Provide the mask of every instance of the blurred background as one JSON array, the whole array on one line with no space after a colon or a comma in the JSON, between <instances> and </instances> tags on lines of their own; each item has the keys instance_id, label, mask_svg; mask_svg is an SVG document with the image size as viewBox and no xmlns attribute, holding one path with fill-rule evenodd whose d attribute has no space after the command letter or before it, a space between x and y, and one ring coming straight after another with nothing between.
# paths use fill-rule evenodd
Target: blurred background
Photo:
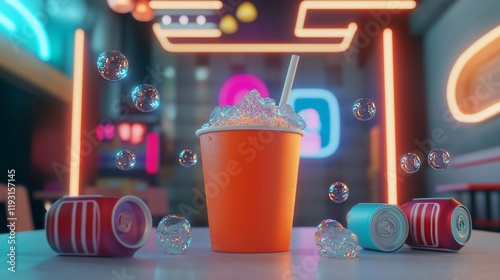
<instances>
[{"instance_id":1,"label":"blurred background","mask_svg":"<svg viewBox=\"0 0 500 280\"><path fill-rule=\"evenodd\" d=\"M136 194L148 203L156 220L167 213L183 214L194 226L207 226L200 147L194 132L207 122L214 107L237 104L243 92L256 87L263 95L279 100L291 54L301 55L290 102L309 124L302 144L294 226L314 226L327 217L344 222L346 214L353 205L363 202L387 202L401 205L415 197L454 196L471 210L475 228L498 231L500 227L500 65L500 2L495 0L312 1L288 0L157 1L135 0L45 0L25 1L1 0L0 5L0 132L0 182L25 187L27 203L17 201L33 218L27 227L44 228L44 215L52 203L63 195L101 193L108 195ZM118 50L128 58L128 75L120 81L107 81L99 75L96 66L97 57L106 50ZM149 114L138 111L130 100L131 90L139 84L152 84L160 93L160 106ZM353 103L360 98L370 98L377 106L377 114L370 121L359 121L352 113ZM433 170L427 163L427 155L433 148L445 148L451 155L451 165L445 170ZM128 171L117 169L114 156L124 148L134 151L137 157L136 167ZM419 155L422 162L420 170L412 175L400 168L400 157L409 151ZM328 196L328 188L338 180L349 186L349 197L344 203L333 203ZM198 153L198 164L188 168L179 164L179 154L184 148ZM79 146L71 134L78 135Z\"/></svg>"}]
</instances>

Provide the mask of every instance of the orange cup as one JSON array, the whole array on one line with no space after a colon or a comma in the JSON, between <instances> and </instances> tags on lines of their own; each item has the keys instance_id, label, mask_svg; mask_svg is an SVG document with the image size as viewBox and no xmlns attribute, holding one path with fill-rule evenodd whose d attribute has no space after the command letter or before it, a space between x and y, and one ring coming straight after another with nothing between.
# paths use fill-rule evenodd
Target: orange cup
<instances>
[{"instance_id":1,"label":"orange cup","mask_svg":"<svg viewBox=\"0 0 500 280\"><path fill-rule=\"evenodd\" d=\"M278 252L288 251L290 247L300 153L300 145L303 134L302 130L279 127L253 126L226 126L201 129L196 132L200 139L205 189L211 245L213 251L224 252L251 253Z\"/></svg>"}]
</instances>

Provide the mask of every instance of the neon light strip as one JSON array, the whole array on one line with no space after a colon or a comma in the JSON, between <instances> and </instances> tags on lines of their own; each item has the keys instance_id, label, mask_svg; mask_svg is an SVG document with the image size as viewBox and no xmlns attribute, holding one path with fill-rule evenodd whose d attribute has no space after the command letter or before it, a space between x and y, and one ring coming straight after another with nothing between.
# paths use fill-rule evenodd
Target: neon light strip
<instances>
[{"instance_id":1,"label":"neon light strip","mask_svg":"<svg viewBox=\"0 0 500 280\"><path fill-rule=\"evenodd\" d=\"M304 19L300 19L301 23L297 17L297 24L294 32L296 37L303 38L307 37L314 38L347 38L345 37L352 38L357 29L357 24L353 22L350 23L347 28L307 28L307 29L303 27L305 19L305 13L304 15ZM300 23L300 28L298 27ZM349 45L351 40L349 40Z\"/></svg>"},{"instance_id":2,"label":"neon light strip","mask_svg":"<svg viewBox=\"0 0 500 280\"><path fill-rule=\"evenodd\" d=\"M304 28L306 15L309 10L339 10L354 9L358 10L363 9L385 9L389 10L398 9L414 9L417 4L413 1L302 1L299 6L294 33L298 37L317 37L321 38L330 37L352 37L357 29L357 25L353 22L350 23L347 29L341 28ZM350 44L350 39L348 43Z\"/></svg>"},{"instance_id":3,"label":"neon light strip","mask_svg":"<svg viewBox=\"0 0 500 280\"><path fill-rule=\"evenodd\" d=\"M352 9L358 10L375 9L400 10L407 9L414 9L416 6L416 2L412 0L393 1L390 0L386 1L305 1L301 2L301 6L303 6L307 9L343 9L341 10Z\"/></svg>"},{"instance_id":4,"label":"neon light strip","mask_svg":"<svg viewBox=\"0 0 500 280\"><path fill-rule=\"evenodd\" d=\"M304 1L300 4L297 16L296 21L294 33L296 37L344 37L348 35L348 31L352 32L352 36L358 27L355 23L350 23L347 29L339 28L307 28L309 29L304 28L306 15L309 9L315 9L315 7L307 7L311 5L305 5L306 1ZM355 30L349 30L353 28Z\"/></svg>"},{"instance_id":5,"label":"neon light strip","mask_svg":"<svg viewBox=\"0 0 500 280\"><path fill-rule=\"evenodd\" d=\"M47 33L39 21L30 13L28 9L19 2L21 1L11 0L5 0L6 3L10 5L18 11L26 20L31 26L35 32L36 35L39 42L39 56L42 60L46 61L50 59L51 55L49 46Z\"/></svg>"},{"instance_id":6,"label":"neon light strip","mask_svg":"<svg viewBox=\"0 0 500 280\"><path fill-rule=\"evenodd\" d=\"M222 33L219 29L163 29L159 31L162 36L173 38L215 38L220 37Z\"/></svg>"},{"instance_id":7,"label":"neon light strip","mask_svg":"<svg viewBox=\"0 0 500 280\"><path fill-rule=\"evenodd\" d=\"M387 189L387 200L389 204L397 204L397 191L398 193L397 184L397 170L396 147L396 136L395 113L395 107L394 76L393 45L393 32L390 28L384 30L383 35L383 60L384 82L385 117L385 125L386 129L385 133L386 143L386 153Z\"/></svg>"},{"instance_id":8,"label":"neon light strip","mask_svg":"<svg viewBox=\"0 0 500 280\"><path fill-rule=\"evenodd\" d=\"M162 30L159 23L155 23L153 26L153 30L163 48L170 52L189 53L193 52L210 53L282 53L306 52L313 53L325 53L344 52L349 46L352 38L344 38L344 42L327 44L321 43L299 44L290 44L286 43L282 44L276 43L213 43L204 44L182 43L171 43L167 37L161 37Z\"/></svg>"},{"instance_id":9,"label":"neon light strip","mask_svg":"<svg viewBox=\"0 0 500 280\"><path fill-rule=\"evenodd\" d=\"M220 33L198 33L200 30L176 30L175 36L169 36L165 34L159 24L155 23L153 29L163 48L170 52L236 53L293 53L297 52L308 53L327 53L342 52L346 50L350 45L357 29L356 23L352 22L345 28L304 28L306 15L308 10L339 10L354 9L358 10L377 9L397 10L408 9L412 9L416 7L416 2L412 0L405 1L304 1L300 4L297 16L294 33L297 37L301 38L305 37L312 38L342 38L342 42L329 44L319 43L296 44L290 43L218 43L209 44L203 43L172 43L168 37L187 38L200 38L221 37ZM154 9L190 9L194 10L205 9L215 9L213 5L220 5L222 9L222 2L218 1L150 1L150 7ZM170 28L169 32L174 31Z\"/></svg>"},{"instance_id":10,"label":"neon light strip","mask_svg":"<svg viewBox=\"0 0 500 280\"><path fill-rule=\"evenodd\" d=\"M4 14L0 13L0 24L4 26L8 31L13 32L15 31L17 27L13 21L12 21L7 17Z\"/></svg>"},{"instance_id":11,"label":"neon light strip","mask_svg":"<svg viewBox=\"0 0 500 280\"><path fill-rule=\"evenodd\" d=\"M155 174L158 172L159 164L159 142L160 142L158 133L153 132L146 134L146 153L145 157L146 165L146 172L149 174Z\"/></svg>"},{"instance_id":12,"label":"neon light strip","mask_svg":"<svg viewBox=\"0 0 500 280\"><path fill-rule=\"evenodd\" d=\"M496 40L500 39L500 26L497 26L475 42L460 55L453 66L449 75L446 94L446 98L451 115L458 121L466 123L474 123L481 122L500 113L500 102L493 104L478 112L470 114L465 113L459 108L456 96L457 84L460 74L467 63L484 48Z\"/></svg>"},{"instance_id":13,"label":"neon light strip","mask_svg":"<svg viewBox=\"0 0 500 280\"><path fill-rule=\"evenodd\" d=\"M77 29L75 32L74 47L74 57L73 80L72 114L71 119L71 146L70 153L71 151L70 170L69 193L70 196L79 195L80 167L81 126L82 116L83 77L84 59L84 52L85 34L82 29Z\"/></svg>"},{"instance_id":14,"label":"neon light strip","mask_svg":"<svg viewBox=\"0 0 500 280\"><path fill-rule=\"evenodd\" d=\"M177 22L172 22L168 24L164 24L163 22L158 22L162 24L162 28L169 30L197 30L201 29L203 30L208 29L208 30L212 29L216 29L219 30L218 28L218 24L208 22L202 25L200 25L193 21L183 25Z\"/></svg>"},{"instance_id":15,"label":"neon light strip","mask_svg":"<svg viewBox=\"0 0 500 280\"><path fill-rule=\"evenodd\" d=\"M181 10L217 10L223 8L223 3L220 1L150 1L149 4L150 8L155 9L160 9Z\"/></svg>"}]
</instances>

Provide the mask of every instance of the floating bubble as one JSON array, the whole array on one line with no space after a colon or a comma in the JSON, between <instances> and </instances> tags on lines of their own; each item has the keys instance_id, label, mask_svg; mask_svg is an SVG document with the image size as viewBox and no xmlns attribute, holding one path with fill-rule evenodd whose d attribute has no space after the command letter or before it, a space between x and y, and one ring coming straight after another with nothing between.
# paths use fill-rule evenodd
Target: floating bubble
<instances>
[{"instance_id":1,"label":"floating bubble","mask_svg":"<svg viewBox=\"0 0 500 280\"><path fill-rule=\"evenodd\" d=\"M349 189L347 185L345 183L341 182L335 182L330 186L329 191L329 199L336 203L341 203L347 200L347 199L349 195Z\"/></svg>"},{"instance_id":2,"label":"floating bubble","mask_svg":"<svg viewBox=\"0 0 500 280\"><path fill-rule=\"evenodd\" d=\"M346 258L348 259L357 258L359 254L358 239L356 235L351 231L343 227L338 221L327 219L321 222L317 227L315 231L315 240L320 252L323 257L338 258Z\"/></svg>"},{"instance_id":3,"label":"floating bubble","mask_svg":"<svg viewBox=\"0 0 500 280\"><path fill-rule=\"evenodd\" d=\"M136 157L135 153L127 149L126 149L119 151L116 155L115 163L118 168L122 170L129 170L133 168L135 166L136 162Z\"/></svg>"},{"instance_id":4,"label":"floating bubble","mask_svg":"<svg viewBox=\"0 0 500 280\"><path fill-rule=\"evenodd\" d=\"M191 167L197 164L197 154L191 150L187 149L184 149L179 155L179 163L184 167Z\"/></svg>"},{"instance_id":5,"label":"floating bubble","mask_svg":"<svg viewBox=\"0 0 500 280\"><path fill-rule=\"evenodd\" d=\"M408 153L404 155L403 155L400 160L400 165L404 172L409 173L414 173L418 171L421 165L421 161L419 157L414 153Z\"/></svg>"},{"instance_id":6,"label":"floating bubble","mask_svg":"<svg viewBox=\"0 0 500 280\"><path fill-rule=\"evenodd\" d=\"M161 248L168 254L180 255L186 252L190 245L192 240L192 232L190 223L183 217L179 215L171 214L164 217L159 223L156 230L156 238L159 243Z\"/></svg>"},{"instance_id":7,"label":"floating bubble","mask_svg":"<svg viewBox=\"0 0 500 280\"><path fill-rule=\"evenodd\" d=\"M159 106L160 102L160 95L158 91L154 86L147 84L143 84L134 88L132 92L132 100L135 106L139 111L144 112L150 112L154 110Z\"/></svg>"},{"instance_id":8,"label":"floating bubble","mask_svg":"<svg viewBox=\"0 0 500 280\"><path fill-rule=\"evenodd\" d=\"M123 54L118 51L114 50L109 50L100 54L97 61L97 68L100 75L105 79L111 81L117 81L123 79L127 75L128 71L128 60Z\"/></svg>"},{"instance_id":9,"label":"floating bubble","mask_svg":"<svg viewBox=\"0 0 500 280\"><path fill-rule=\"evenodd\" d=\"M451 157L448 151L444 149L440 148L437 148L432 150L429 154L427 159L428 163L431 167L432 168L436 170L443 170L447 168L450 162Z\"/></svg>"},{"instance_id":10,"label":"floating bubble","mask_svg":"<svg viewBox=\"0 0 500 280\"><path fill-rule=\"evenodd\" d=\"M367 121L373 118L374 117L376 112L376 108L375 103L371 100L367 98L360 98L353 104L353 108L352 108L354 116L359 120L362 121Z\"/></svg>"}]
</instances>

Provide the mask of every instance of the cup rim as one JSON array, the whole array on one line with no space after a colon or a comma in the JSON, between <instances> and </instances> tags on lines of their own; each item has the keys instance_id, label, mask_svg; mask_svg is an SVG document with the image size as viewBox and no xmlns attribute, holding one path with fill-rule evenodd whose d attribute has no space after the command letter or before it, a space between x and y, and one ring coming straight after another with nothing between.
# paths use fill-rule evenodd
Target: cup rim
<instances>
[{"instance_id":1,"label":"cup rim","mask_svg":"<svg viewBox=\"0 0 500 280\"><path fill-rule=\"evenodd\" d=\"M269 130L274 131L289 132L298 134L302 136L304 135L304 131L299 129L285 127L273 126L267 126L261 125L263 126L255 125L234 125L230 126L217 126L205 128L198 129L195 133L198 137L202 134L212 132L222 131L237 130Z\"/></svg>"}]
</instances>

